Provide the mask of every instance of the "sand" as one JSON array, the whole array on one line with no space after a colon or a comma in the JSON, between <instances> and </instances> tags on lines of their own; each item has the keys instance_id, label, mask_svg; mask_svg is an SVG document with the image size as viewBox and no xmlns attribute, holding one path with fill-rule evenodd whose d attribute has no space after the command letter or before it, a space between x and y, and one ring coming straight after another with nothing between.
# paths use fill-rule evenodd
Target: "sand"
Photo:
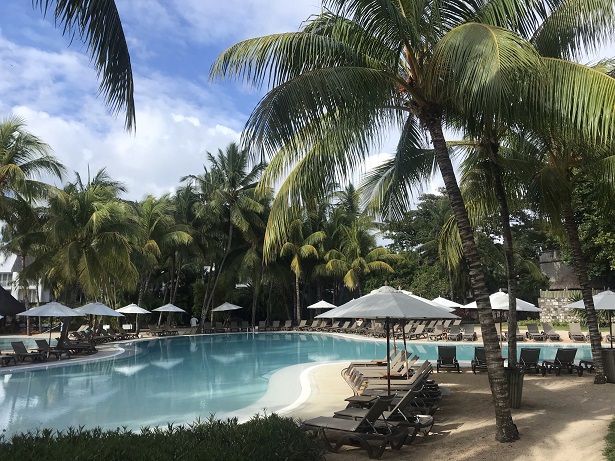
<instances>
[{"instance_id":1,"label":"sand","mask_svg":"<svg viewBox=\"0 0 615 461\"><path fill-rule=\"evenodd\" d=\"M592 375L585 373L582 377L564 372L561 376L526 374L524 380L522 407L511 412L520 433L520 440L510 443L495 442L495 418L486 372L473 374L467 369L460 373L452 372L433 373L432 377L437 381L446 393L434 417L435 423L432 432L397 451L387 448L381 460L467 460L498 461L553 460L562 461L573 460L594 461L603 460L604 439L610 422L615 414L615 384L594 385ZM322 365L312 375L312 394L302 406L292 412L292 416L305 419L321 415L329 415L345 406L343 399L352 394L340 374L346 363ZM367 457L366 452L350 447L336 454L330 453L325 457L330 461L341 461Z\"/></svg>"}]
</instances>

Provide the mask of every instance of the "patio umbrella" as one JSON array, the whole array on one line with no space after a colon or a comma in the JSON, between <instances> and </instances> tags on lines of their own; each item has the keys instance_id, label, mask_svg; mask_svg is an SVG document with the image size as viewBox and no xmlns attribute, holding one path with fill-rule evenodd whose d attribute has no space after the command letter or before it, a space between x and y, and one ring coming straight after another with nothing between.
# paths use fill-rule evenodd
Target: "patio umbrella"
<instances>
[{"instance_id":1,"label":"patio umbrella","mask_svg":"<svg viewBox=\"0 0 615 461\"><path fill-rule=\"evenodd\" d=\"M78 312L58 302L51 302L42 306L33 308L17 314L18 316L33 317L49 317L51 318L56 317L60 318L69 317L84 316L84 314ZM52 327L50 327L49 334L49 343L51 347L51 339Z\"/></svg>"},{"instance_id":2,"label":"patio umbrella","mask_svg":"<svg viewBox=\"0 0 615 461\"><path fill-rule=\"evenodd\" d=\"M502 329L502 316L504 312L509 310L509 298L508 294L502 291L491 294L489 297L492 310L500 312L499 316L500 322L500 333ZM520 299L516 298L516 311L533 312L539 312L542 310L533 304ZM461 307L465 309L477 309L477 305L475 301ZM502 335L500 335L500 340L502 340Z\"/></svg>"},{"instance_id":3,"label":"patio umbrella","mask_svg":"<svg viewBox=\"0 0 615 461\"><path fill-rule=\"evenodd\" d=\"M100 302L93 302L74 309L74 311L86 315L93 315L106 316L117 317L124 316L123 313L117 311L112 309L104 304Z\"/></svg>"},{"instance_id":4,"label":"patio umbrella","mask_svg":"<svg viewBox=\"0 0 615 461\"><path fill-rule=\"evenodd\" d=\"M306 307L309 309L331 309L336 307L335 305L330 303L323 300L321 300L317 302Z\"/></svg>"},{"instance_id":5,"label":"patio umbrella","mask_svg":"<svg viewBox=\"0 0 615 461\"><path fill-rule=\"evenodd\" d=\"M613 341L612 318L612 313L615 309L615 293L609 290L607 290L597 294L593 296L594 306L595 310L604 310L608 311L609 321L610 342L611 350L613 347ZM581 300L569 304L564 307L569 308L579 308L584 309L585 307L583 300Z\"/></svg>"},{"instance_id":6,"label":"patio umbrella","mask_svg":"<svg viewBox=\"0 0 615 461\"><path fill-rule=\"evenodd\" d=\"M442 297L437 297L432 300L432 302L448 310L452 311L459 308L463 308L463 305L459 303L452 301Z\"/></svg>"},{"instance_id":7,"label":"patio umbrella","mask_svg":"<svg viewBox=\"0 0 615 461\"><path fill-rule=\"evenodd\" d=\"M489 297L492 309L500 311L507 311L509 308L509 297L507 293L500 291L490 295ZM517 311L536 312L540 312L541 310L533 304L520 299L516 298L516 307ZM467 309L477 309L477 305L475 301L473 302L462 306L462 308Z\"/></svg>"},{"instance_id":8,"label":"patio umbrella","mask_svg":"<svg viewBox=\"0 0 615 461\"><path fill-rule=\"evenodd\" d=\"M160 325L162 317L162 313L165 312L174 313L178 312L182 313L186 313L187 312L183 309L178 307L172 304L169 303L162 306L152 310L153 311L160 312L160 315L158 325Z\"/></svg>"},{"instance_id":9,"label":"patio umbrella","mask_svg":"<svg viewBox=\"0 0 615 461\"><path fill-rule=\"evenodd\" d=\"M123 314L136 314L136 325L135 330L138 335L139 331L139 314L150 314L151 312L133 303L129 304L116 310Z\"/></svg>"},{"instance_id":10,"label":"patio umbrella","mask_svg":"<svg viewBox=\"0 0 615 461\"><path fill-rule=\"evenodd\" d=\"M362 297L354 299L332 310L319 315L314 318L360 318L385 319L387 338L387 382L388 393L390 394L390 323L391 319L415 320L420 319L455 319L460 318L426 299L411 294L407 294L388 286L383 286Z\"/></svg>"},{"instance_id":11,"label":"patio umbrella","mask_svg":"<svg viewBox=\"0 0 615 461\"><path fill-rule=\"evenodd\" d=\"M223 312L241 309L243 309L243 307L228 302L224 302L224 303L220 305L213 309L212 310L211 319L213 322L213 312ZM229 316L225 322L229 321L230 319L230 313Z\"/></svg>"},{"instance_id":12,"label":"patio umbrella","mask_svg":"<svg viewBox=\"0 0 615 461\"><path fill-rule=\"evenodd\" d=\"M13 316L21 312L25 311L24 305L13 297L9 291L0 286L0 314L4 316Z\"/></svg>"},{"instance_id":13,"label":"patio umbrella","mask_svg":"<svg viewBox=\"0 0 615 461\"><path fill-rule=\"evenodd\" d=\"M226 302L222 304L211 310L213 312L229 311L234 310L243 309L243 307L230 303Z\"/></svg>"}]
</instances>

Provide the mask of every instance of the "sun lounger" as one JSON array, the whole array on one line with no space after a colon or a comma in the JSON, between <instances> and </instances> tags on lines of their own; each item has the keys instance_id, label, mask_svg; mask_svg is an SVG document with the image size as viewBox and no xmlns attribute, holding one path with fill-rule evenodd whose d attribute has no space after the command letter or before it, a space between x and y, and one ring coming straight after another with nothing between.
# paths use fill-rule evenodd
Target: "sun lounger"
<instances>
[{"instance_id":1,"label":"sun lounger","mask_svg":"<svg viewBox=\"0 0 615 461\"><path fill-rule=\"evenodd\" d=\"M458 361L456 357L456 346L438 346L438 356L436 369L438 373L441 368L449 368L456 369L459 373L460 369Z\"/></svg>"},{"instance_id":2,"label":"sun lounger","mask_svg":"<svg viewBox=\"0 0 615 461\"><path fill-rule=\"evenodd\" d=\"M4 366L8 366L11 362L16 365L17 365L17 360L16 355L11 353L9 354L1 354L0 352L0 363Z\"/></svg>"},{"instance_id":3,"label":"sun lounger","mask_svg":"<svg viewBox=\"0 0 615 461\"><path fill-rule=\"evenodd\" d=\"M48 358L50 355L54 355L57 360L61 360L62 356L63 355L70 359L71 357L70 351L51 346L46 339L36 339L35 341L37 345L37 351L46 354Z\"/></svg>"},{"instance_id":4,"label":"sun lounger","mask_svg":"<svg viewBox=\"0 0 615 461\"><path fill-rule=\"evenodd\" d=\"M560 341L561 339L560 335L558 334L550 323L547 323L543 322L542 324L543 328L543 332L547 339L551 340Z\"/></svg>"},{"instance_id":5,"label":"sun lounger","mask_svg":"<svg viewBox=\"0 0 615 461\"><path fill-rule=\"evenodd\" d=\"M448 334L444 332L442 325L436 325L433 331L429 333L428 334L427 338L431 341L437 341L443 339L445 339L447 335Z\"/></svg>"},{"instance_id":6,"label":"sun lounger","mask_svg":"<svg viewBox=\"0 0 615 461\"><path fill-rule=\"evenodd\" d=\"M538 374L540 368L539 364L540 348L528 348L524 347L520 349L520 355L518 363L519 367L526 371L529 371L533 369Z\"/></svg>"},{"instance_id":7,"label":"sun lounger","mask_svg":"<svg viewBox=\"0 0 615 461\"><path fill-rule=\"evenodd\" d=\"M474 341L476 341L478 338L476 331L476 325L467 325L464 327L464 331L462 337L463 340Z\"/></svg>"},{"instance_id":8,"label":"sun lounger","mask_svg":"<svg viewBox=\"0 0 615 461\"><path fill-rule=\"evenodd\" d=\"M471 362L471 368L473 373L476 374L477 371L487 371L487 364L485 352L484 347L475 347L474 359Z\"/></svg>"},{"instance_id":9,"label":"sun lounger","mask_svg":"<svg viewBox=\"0 0 615 461\"><path fill-rule=\"evenodd\" d=\"M526 336L529 339L540 341L544 341L545 339L545 335L538 329L538 325L531 323L533 324L528 324L526 325L527 329Z\"/></svg>"},{"instance_id":10,"label":"sun lounger","mask_svg":"<svg viewBox=\"0 0 615 461\"><path fill-rule=\"evenodd\" d=\"M298 330L305 330L308 328L307 324L307 320L303 319L299 321L299 324L293 329Z\"/></svg>"},{"instance_id":11,"label":"sun lounger","mask_svg":"<svg viewBox=\"0 0 615 461\"><path fill-rule=\"evenodd\" d=\"M568 334L569 338L570 339L574 341L579 341L583 342L587 340L587 338L585 334L581 331L580 323L570 323L569 326L569 330Z\"/></svg>"},{"instance_id":12,"label":"sun lounger","mask_svg":"<svg viewBox=\"0 0 615 461\"><path fill-rule=\"evenodd\" d=\"M454 325L450 327L449 331L446 335L446 339L450 341L458 341L462 340L463 336L459 326Z\"/></svg>"},{"instance_id":13,"label":"sun lounger","mask_svg":"<svg viewBox=\"0 0 615 461\"><path fill-rule=\"evenodd\" d=\"M551 373L554 369L556 375L559 376L562 369L567 369L570 375L576 369L580 377L583 373L583 368L574 364L577 348L558 348L556 355L553 361L543 361L542 366L542 375L546 376L546 372Z\"/></svg>"},{"instance_id":14,"label":"sun lounger","mask_svg":"<svg viewBox=\"0 0 615 461\"><path fill-rule=\"evenodd\" d=\"M57 349L68 350L72 354L77 354L82 352L87 353L93 353L97 352L94 341L76 341L66 339L58 342Z\"/></svg>"},{"instance_id":15,"label":"sun lounger","mask_svg":"<svg viewBox=\"0 0 615 461\"><path fill-rule=\"evenodd\" d=\"M281 326L281 330L285 331L289 331L292 330L292 320L286 320L283 326Z\"/></svg>"},{"instance_id":16,"label":"sun lounger","mask_svg":"<svg viewBox=\"0 0 615 461\"><path fill-rule=\"evenodd\" d=\"M38 361L42 361L46 360L46 355L40 352L32 351L28 351L23 342L21 341L12 341L11 345L13 349L15 358L20 362L24 362L28 358L31 362Z\"/></svg>"},{"instance_id":17,"label":"sun lounger","mask_svg":"<svg viewBox=\"0 0 615 461\"><path fill-rule=\"evenodd\" d=\"M434 421L433 416L429 415L418 415L413 404L421 404L424 402L420 398L420 393L421 383L417 381L417 384L407 391L399 398L395 398L391 403L391 407L382 413L382 417L387 424L394 425L401 425L412 429L409 434L410 440L406 440L406 445L411 442L420 430L424 435L430 431ZM334 417L355 419L363 417L370 409L372 402L368 402L364 404L356 403L356 397L350 397L348 407L334 413ZM375 400L379 397L371 397Z\"/></svg>"},{"instance_id":18,"label":"sun lounger","mask_svg":"<svg viewBox=\"0 0 615 461\"><path fill-rule=\"evenodd\" d=\"M318 432L319 438L326 444L328 451L337 452L342 446L347 445L357 446L367 451L370 458L379 458L389 444L394 449L401 449L408 435L408 429L401 427L392 427L384 425L378 425L377 421L389 405L393 397L390 397L377 397L375 402L362 418L352 419L329 417L319 417L302 422L301 428L305 430L314 430Z\"/></svg>"},{"instance_id":19,"label":"sun lounger","mask_svg":"<svg viewBox=\"0 0 615 461\"><path fill-rule=\"evenodd\" d=\"M406 335L407 339L416 339L425 338L427 337L427 333L425 330L425 325L421 324L418 324L415 329Z\"/></svg>"}]
</instances>

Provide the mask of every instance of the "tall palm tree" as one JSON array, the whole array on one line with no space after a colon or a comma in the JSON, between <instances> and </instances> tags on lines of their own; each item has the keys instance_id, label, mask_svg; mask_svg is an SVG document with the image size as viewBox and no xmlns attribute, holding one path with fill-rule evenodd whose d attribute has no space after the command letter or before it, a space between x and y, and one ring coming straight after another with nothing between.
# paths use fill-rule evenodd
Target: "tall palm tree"
<instances>
[{"instance_id":1,"label":"tall palm tree","mask_svg":"<svg viewBox=\"0 0 615 461\"><path fill-rule=\"evenodd\" d=\"M589 145L577 139L570 139L570 133L552 129L530 135L524 133L518 137L517 149L519 153L518 160L525 168L524 173L517 175L518 183L527 190L528 199L533 205L549 222L554 232L567 239L571 249L573 266L581 289L589 332L592 352L596 370L595 383L602 384L606 382L602 358L601 339L596 311L593 302L593 295L588 273L588 263L581 244L575 204L575 190L580 182L589 178L596 193L602 200L602 206L606 209L612 208L613 188L615 178L613 166L615 158L612 154L612 143Z\"/></svg>"},{"instance_id":2,"label":"tall palm tree","mask_svg":"<svg viewBox=\"0 0 615 461\"><path fill-rule=\"evenodd\" d=\"M116 114L125 110L125 126L127 130L134 130L136 122L134 100L134 88L131 63L126 39L117 8L114 0L32 0L33 6L39 8L45 16L52 7L55 21L71 39L77 34L87 45L88 51L96 69L100 81L100 93L104 96L111 111Z\"/></svg>"},{"instance_id":3,"label":"tall palm tree","mask_svg":"<svg viewBox=\"0 0 615 461\"><path fill-rule=\"evenodd\" d=\"M219 279L228 257L233 247L233 237L238 230L248 241L256 239L253 227L258 226L265 227L260 215L264 210L264 206L259 201L255 194L256 184L264 167L262 162L250 167L250 157L247 149L242 149L235 143L231 143L223 152L220 148L216 156L207 151L207 160L211 166L201 175L188 175L181 180L193 182L203 193L202 199L198 213L201 217L214 216L222 226L226 226L225 242L222 246L223 252L221 259L216 262L214 280L209 293L205 298L201 318L203 323L212 304Z\"/></svg>"},{"instance_id":4,"label":"tall palm tree","mask_svg":"<svg viewBox=\"0 0 615 461\"><path fill-rule=\"evenodd\" d=\"M483 272L470 224L455 176L443 130L445 115L453 100L465 101L493 116L512 106L500 89L513 87L527 68L534 72L541 64L531 46L513 33L485 23L469 22L482 17L489 20L508 18L517 11L504 0L483 6L454 1L330 0L323 3L332 10L316 17L298 33L282 34L248 40L235 45L221 55L212 68L212 77L240 76L258 85L265 81L273 87L261 101L249 120L245 134L255 150L275 154L265 179L278 179L293 166L291 183L284 183L289 191L282 200L319 196L326 177L351 174L355 164L363 159L372 144L378 143L391 127L399 127L402 132L396 157L402 159L417 152L422 129L426 129L458 224L480 317L496 414L496 438L504 442L519 437L508 408L506 381ZM278 216L269 239L279 238L284 228L295 217Z\"/></svg>"}]
</instances>

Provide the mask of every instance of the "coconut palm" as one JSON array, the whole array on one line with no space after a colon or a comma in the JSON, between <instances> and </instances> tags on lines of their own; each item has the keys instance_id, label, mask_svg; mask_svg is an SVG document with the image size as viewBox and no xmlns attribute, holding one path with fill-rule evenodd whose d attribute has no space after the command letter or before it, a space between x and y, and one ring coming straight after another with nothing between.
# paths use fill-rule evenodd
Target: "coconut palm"
<instances>
[{"instance_id":1,"label":"coconut palm","mask_svg":"<svg viewBox=\"0 0 615 461\"><path fill-rule=\"evenodd\" d=\"M344 285L352 292L356 292L358 296L362 296L362 278L367 274L381 274L392 273L393 269L390 264L400 259L397 255L382 247L377 247L375 238L369 231L369 220L364 218L355 220L351 225L342 225L339 230L339 249L329 250L325 256L327 270L336 276L343 278Z\"/></svg>"},{"instance_id":2,"label":"coconut palm","mask_svg":"<svg viewBox=\"0 0 615 461\"><path fill-rule=\"evenodd\" d=\"M248 122L245 135L255 150L275 154L264 177L272 181L280 177L293 166L292 173L282 186L286 191L280 200L299 202L305 197L322 196L321 186L327 177L348 176L369 151L393 126L402 129L397 158L415 154L423 128L429 133L438 165L458 224L480 317L496 411L496 436L498 440L514 440L518 435L507 406L507 393L496 331L480 261L443 132L445 110L452 99L464 101L492 116L511 107L500 89L513 87L525 69L535 70L541 65L531 46L512 33L498 27L470 22L482 14L490 19L504 18L511 14L504 2L489 3L489 13L464 2L368 0L331 0L324 3L332 10L316 17L299 32L258 38L236 44L219 57L212 69L212 77L241 76L258 85L268 81L273 88L260 102ZM280 238L284 227L294 219L277 212L273 204L270 239Z\"/></svg>"},{"instance_id":3,"label":"coconut palm","mask_svg":"<svg viewBox=\"0 0 615 461\"><path fill-rule=\"evenodd\" d=\"M606 383L602 359L601 338L597 317L593 302L592 289L589 280L587 259L584 254L580 238L575 203L575 190L582 182L590 180L597 197L601 198L601 207L606 210L612 208L614 172L613 166L612 145L596 144L589 145L576 139L570 139L569 133L553 130L530 134L524 133L517 138L518 161L525 169L518 169L522 173L517 176L517 183L527 191L527 197L533 207L547 219L554 232L568 240L572 255L572 262L580 286L585 307L587 323L590 334L591 347L596 371L594 383Z\"/></svg>"},{"instance_id":4,"label":"coconut palm","mask_svg":"<svg viewBox=\"0 0 615 461\"><path fill-rule=\"evenodd\" d=\"M214 280L209 294L205 297L202 314L203 323L212 304L217 284L228 257L232 249L234 236L237 230L249 241L256 240L253 227L258 226L264 227L264 223L259 215L264 211L264 207L255 196L255 186L265 165L259 163L251 167L248 149L242 149L235 143L231 143L223 152L220 148L216 156L207 151L207 159L211 169L206 169L202 175L191 175L184 177L182 181L194 182L196 188L202 191L202 199L198 213L200 217L213 217L226 229L225 236L225 241L221 246L223 253L221 259L216 262Z\"/></svg>"},{"instance_id":5,"label":"coconut palm","mask_svg":"<svg viewBox=\"0 0 615 461\"><path fill-rule=\"evenodd\" d=\"M138 230L132 245L133 249L132 256L133 261L139 272L140 282L138 304L142 306L142 299L154 270L160 265L163 252L166 248L178 245L189 245L192 240L188 226L176 223L174 217L175 207L167 194L158 199L150 195L145 198L142 202L138 202L133 205L133 214L135 218ZM175 302L172 297L171 302Z\"/></svg>"},{"instance_id":6,"label":"coconut palm","mask_svg":"<svg viewBox=\"0 0 615 461\"><path fill-rule=\"evenodd\" d=\"M44 198L52 186L34 179L43 176L51 176L61 179L66 170L59 160L50 154L51 148L38 137L27 131L24 120L18 117L7 117L0 122L0 216L5 220L14 214L11 209L14 201L17 197L21 197L25 200L30 201Z\"/></svg>"},{"instance_id":7,"label":"coconut palm","mask_svg":"<svg viewBox=\"0 0 615 461\"><path fill-rule=\"evenodd\" d=\"M75 181L67 184L62 191L49 199L48 219L44 227L46 246L36 255L36 260L26 269L29 273L42 274L55 286L56 296L62 292L73 295L74 302L80 294L92 299L103 299L113 305L116 290L130 290L136 288L137 278L137 271L130 259L131 246L130 239L136 234L137 229L127 204L119 199L118 194L125 189L121 184L112 179L101 169L95 176L84 183L77 173Z\"/></svg>"},{"instance_id":8,"label":"coconut palm","mask_svg":"<svg viewBox=\"0 0 615 461\"><path fill-rule=\"evenodd\" d=\"M301 297L300 290L301 278L304 273L303 265L306 260L311 259L316 259L320 256L317 248L318 244L322 243L326 237L324 232L319 230L312 233L302 219L297 219L291 223L286 239L281 248L279 255L289 257L291 260L290 268L295 276L295 319L298 323L301 318Z\"/></svg>"},{"instance_id":9,"label":"coconut palm","mask_svg":"<svg viewBox=\"0 0 615 461\"><path fill-rule=\"evenodd\" d=\"M105 97L107 105L114 114L126 110L125 125L127 130L135 129L135 112L133 92L134 88L131 63L126 39L117 8L114 0L33 0L32 4L46 14L52 9L56 24L63 29L63 33L68 35L72 38L77 34L86 44L100 80L100 93Z\"/></svg>"}]
</instances>

